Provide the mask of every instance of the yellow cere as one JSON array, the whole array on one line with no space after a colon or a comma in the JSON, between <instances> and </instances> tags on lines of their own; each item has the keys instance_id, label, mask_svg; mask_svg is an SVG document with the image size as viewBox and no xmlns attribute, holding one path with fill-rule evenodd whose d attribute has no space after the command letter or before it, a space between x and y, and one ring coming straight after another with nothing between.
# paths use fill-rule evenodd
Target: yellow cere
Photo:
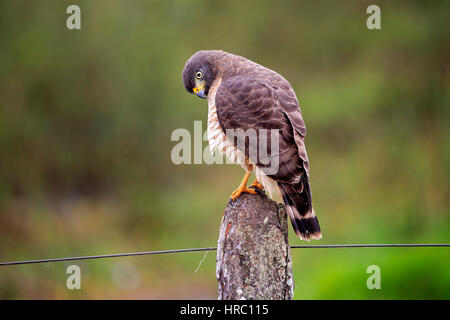
<instances>
[{"instance_id":1,"label":"yellow cere","mask_svg":"<svg viewBox=\"0 0 450 320\"><path fill-rule=\"evenodd\" d=\"M199 91L204 89L205 85L205 81L196 81L196 86L197 87L193 88L193 92L195 93L199 92Z\"/></svg>"}]
</instances>

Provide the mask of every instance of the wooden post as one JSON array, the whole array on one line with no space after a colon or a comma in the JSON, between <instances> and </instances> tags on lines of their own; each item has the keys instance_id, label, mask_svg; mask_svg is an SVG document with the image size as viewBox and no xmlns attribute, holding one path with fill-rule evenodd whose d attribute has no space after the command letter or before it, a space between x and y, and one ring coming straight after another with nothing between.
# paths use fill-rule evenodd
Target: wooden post
<instances>
[{"instance_id":1,"label":"wooden post","mask_svg":"<svg viewBox=\"0 0 450 320\"><path fill-rule=\"evenodd\" d=\"M293 281L291 256L288 240L288 226L286 213L283 206L279 206L273 201L261 194L254 195L248 194L243 194L234 201L229 201L223 215L218 242L216 274L219 288L219 299L226 300L253 300L272 299L279 300L292 299L294 286Z\"/></svg>"}]
</instances>

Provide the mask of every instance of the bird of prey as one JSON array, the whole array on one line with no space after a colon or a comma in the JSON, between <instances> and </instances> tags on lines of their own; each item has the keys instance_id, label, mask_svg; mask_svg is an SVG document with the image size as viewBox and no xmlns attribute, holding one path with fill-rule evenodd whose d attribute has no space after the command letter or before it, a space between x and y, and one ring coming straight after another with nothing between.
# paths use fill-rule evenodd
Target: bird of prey
<instances>
[{"instance_id":1,"label":"bird of prey","mask_svg":"<svg viewBox=\"0 0 450 320\"><path fill-rule=\"evenodd\" d=\"M211 150L226 154L229 159L245 158L241 164L246 171L243 181L230 197L234 200L242 193L256 193L255 188L266 190L271 198L279 203L284 203L296 234L301 240L321 239L320 227L312 205L312 198L309 180L309 165L304 140L306 129L296 95L290 83L278 73L243 57L219 50L203 50L197 52L187 60L182 73L183 84L188 92L208 100L208 139ZM242 132L249 130L260 131L264 130L278 130L278 140L273 142L270 135L266 136L268 150L277 142L278 150L278 166L275 172L267 171L267 164L261 161L253 150L257 150L259 146L238 143L239 136L230 138L227 132L231 130ZM256 177L252 185L247 188L247 181L254 168Z\"/></svg>"}]
</instances>

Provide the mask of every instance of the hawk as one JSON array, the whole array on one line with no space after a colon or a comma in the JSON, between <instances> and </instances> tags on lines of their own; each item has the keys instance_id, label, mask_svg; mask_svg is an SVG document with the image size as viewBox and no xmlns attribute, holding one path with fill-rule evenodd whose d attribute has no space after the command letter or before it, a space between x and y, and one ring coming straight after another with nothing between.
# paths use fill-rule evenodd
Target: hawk
<instances>
[{"instance_id":1,"label":"hawk","mask_svg":"<svg viewBox=\"0 0 450 320\"><path fill-rule=\"evenodd\" d=\"M208 101L208 142L212 151L217 150L231 159L245 159L239 162L246 171L243 181L231 195L231 199L235 200L242 192L256 194L255 188L266 191L275 202L284 203L296 234L301 240L321 239L320 227L312 205L312 198L309 180L309 165L304 140L306 129L296 95L290 83L278 73L243 57L219 50L204 50L196 52L186 63L182 73L183 84L186 90ZM274 149L275 141L278 147L277 160L277 170L267 170L268 166L254 151L260 149L259 140L268 142L267 149ZM261 133L264 128L266 131L277 130L277 141L267 134L258 136L257 144L244 136L244 144L238 142L241 134L251 129ZM247 188L247 182L253 169L255 172L255 181ZM240 133L230 137L229 130Z\"/></svg>"}]
</instances>

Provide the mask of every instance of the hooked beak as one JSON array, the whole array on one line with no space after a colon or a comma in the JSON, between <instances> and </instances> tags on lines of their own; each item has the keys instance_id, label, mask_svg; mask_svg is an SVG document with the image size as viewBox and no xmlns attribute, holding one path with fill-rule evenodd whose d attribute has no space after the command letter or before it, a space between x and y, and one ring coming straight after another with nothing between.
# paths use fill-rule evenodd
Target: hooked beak
<instances>
[{"instance_id":1,"label":"hooked beak","mask_svg":"<svg viewBox=\"0 0 450 320\"><path fill-rule=\"evenodd\" d=\"M200 86L195 86L197 87L193 88L193 92L199 97L203 99L206 99L205 90L204 91L205 83L204 81Z\"/></svg>"}]
</instances>

